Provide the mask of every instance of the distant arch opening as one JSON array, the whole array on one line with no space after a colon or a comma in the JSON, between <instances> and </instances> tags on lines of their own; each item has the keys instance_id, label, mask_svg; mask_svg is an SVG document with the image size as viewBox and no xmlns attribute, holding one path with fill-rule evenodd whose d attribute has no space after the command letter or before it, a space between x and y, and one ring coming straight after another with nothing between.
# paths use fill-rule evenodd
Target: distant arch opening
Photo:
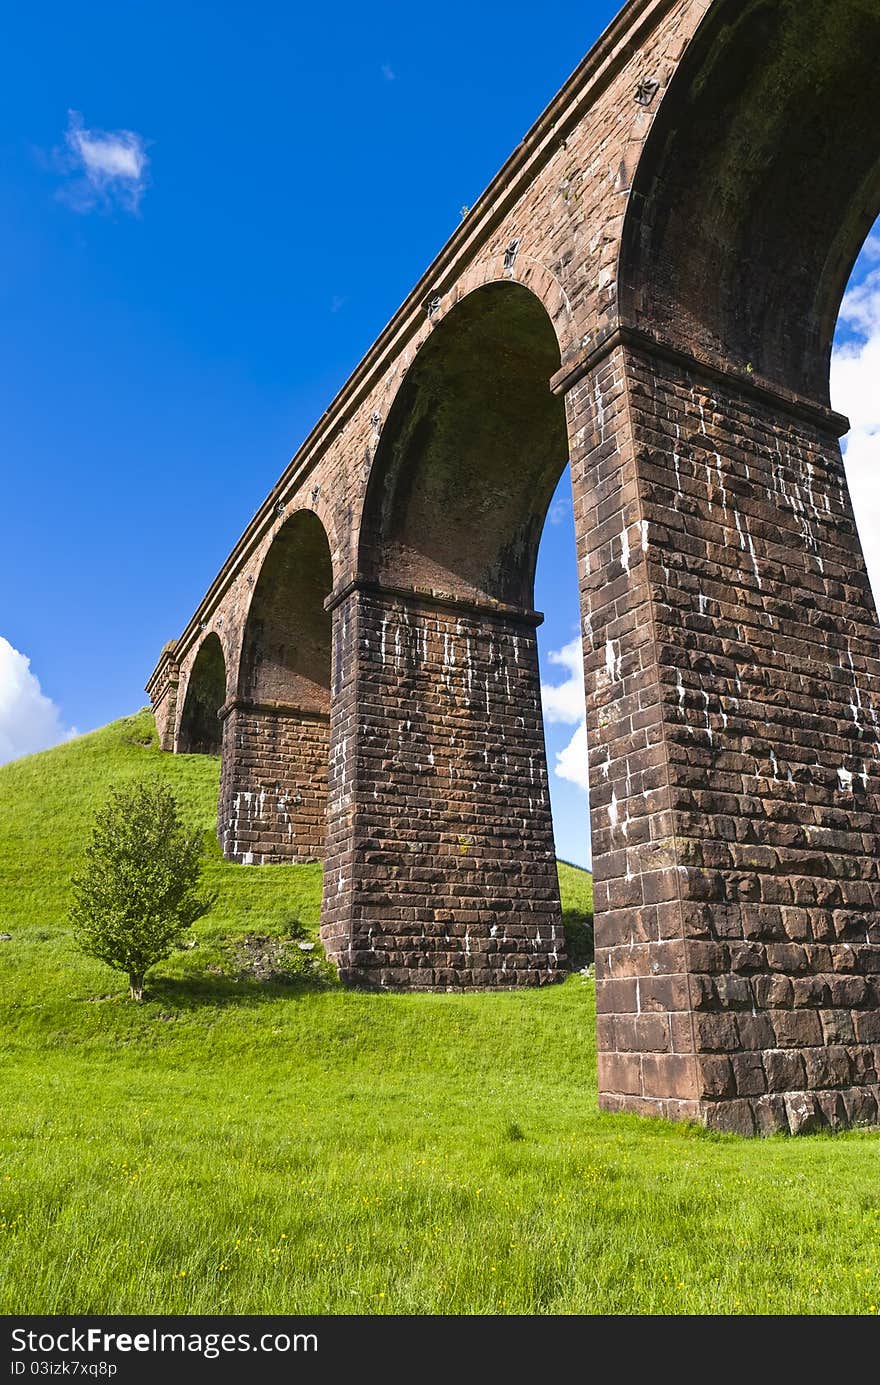
<instances>
[{"instance_id":1,"label":"distant arch opening","mask_svg":"<svg viewBox=\"0 0 880 1385\"><path fill-rule=\"evenodd\" d=\"M213 631L204 640L197 654L188 682L177 746L178 753L218 755L221 751L222 729L219 713L226 699L227 674L223 649L219 638Z\"/></svg>"},{"instance_id":2,"label":"distant arch opening","mask_svg":"<svg viewBox=\"0 0 880 1385\"><path fill-rule=\"evenodd\" d=\"M331 618L323 605L333 585L332 564L329 544L322 522L312 511L301 510L290 517L276 535L258 577L246 623L238 684L238 696L253 702L286 704L302 711L329 712L331 645Z\"/></svg>"}]
</instances>

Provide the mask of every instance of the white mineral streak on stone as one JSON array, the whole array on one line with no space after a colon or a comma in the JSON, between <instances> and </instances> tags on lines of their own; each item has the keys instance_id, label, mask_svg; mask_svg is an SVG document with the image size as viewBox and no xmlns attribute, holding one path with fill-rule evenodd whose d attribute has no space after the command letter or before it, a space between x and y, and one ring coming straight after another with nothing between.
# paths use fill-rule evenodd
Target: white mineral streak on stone
<instances>
[{"instance_id":1,"label":"white mineral streak on stone","mask_svg":"<svg viewBox=\"0 0 880 1385\"><path fill-rule=\"evenodd\" d=\"M606 642L605 659L605 667L609 681L613 681L615 674L615 658L613 641L609 638Z\"/></svg>"},{"instance_id":2,"label":"white mineral streak on stone","mask_svg":"<svg viewBox=\"0 0 880 1385\"><path fill-rule=\"evenodd\" d=\"M242 864L246 866L253 865L254 860L253 851L248 851L242 855Z\"/></svg>"},{"instance_id":3,"label":"white mineral streak on stone","mask_svg":"<svg viewBox=\"0 0 880 1385\"><path fill-rule=\"evenodd\" d=\"M867 791L868 783L868 769L867 764L864 760L862 763L862 770L859 777L862 781L863 789Z\"/></svg>"},{"instance_id":4,"label":"white mineral streak on stone","mask_svg":"<svg viewBox=\"0 0 880 1385\"><path fill-rule=\"evenodd\" d=\"M716 464L716 470L722 497L722 505L724 510L727 511L727 495L723 477L720 455L717 450L714 453Z\"/></svg>"},{"instance_id":5,"label":"white mineral streak on stone","mask_svg":"<svg viewBox=\"0 0 880 1385\"><path fill-rule=\"evenodd\" d=\"M685 709L685 698L686 694L683 682L680 669L676 669L676 688L678 696L679 705L679 709L683 716Z\"/></svg>"},{"instance_id":6,"label":"white mineral streak on stone","mask_svg":"<svg viewBox=\"0 0 880 1385\"><path fill-rule=\"evenodd\" d=\"M706 607L708 599L704 593L700 592L698 595L698 600L699 612L702 616L706 614Z\"/></svg>"},{"instance_id":7,"label":"white mineral streak on stone","mask_svg":"<svg viewBox=\"0 0 880 1385\"><path fill-rule=\"evenodd\" d=\"M630 562L630 547L627 527L624 523L620 537L621 547L621 562L625 571L629 572Z\"/></svg>"},{"instance_id":8,"label":"white mineral streak on stone","mask_svg":"<svg viewBox=\"0 0 880 1385\"><path fill-rule=\"evenodd\" d=\"M598 379L595 380L594 387L594 399L596 407L596 421L600 442L604 440L604 429L605 425L604 416L604 408Z\"/></svg>"},{"instance_id":9,"label":"white mineral streak on stone","mask_svg":"<svg viewBox=\"0 0 880 1385\"><path fill-rule=\"evenodd\" d=\"M615 790L612 790L611 800L607 810L609 822L612 829L616 827L618 823L619 815L618 802Z\"/></svg>"},{"instance_id":10,"label":"white mineral streak on stone","mask_svg":"<svg viewBox=\"0 0 880 1385\"><path fill-rule=\"evenodd\" d=\"M772 747L771 746L769 753L772 766L773 776L775 779L779 779L779 767L776 755Z\"/></svg>"},{"instance_id":11,"label":"white mineral streak on stone","mask_svg":"<svg viewBox=\"0 0 880 1385\"><path fill-rule=\"evenodd\" d=\"M854 697L850 699L849 705L854 723L861 733L861 717L863 710L862 700L853 661L851 649L848 644L846 652L853 684ZM842 658L839 666L843 668Z\"/></svg>"},{"instance_id":12,"label":"white mineral streak on stone","mask_svg":"<svg viewBox=\"0 0 880 1385\"><path fill-rule=\"evenodd\" d=\"M673 450L673 458L676 480L676 496L673 503L675 509L678 510L682 491L682 486L680 468L680 456L679 452L680 438L680 425L676 422L675 429L676 444Z\"/></svg>"},{"instance_id":13,"label":"white mineral streak on stone","mask_svg":"<svg viewBox=\"0 0 880 1385\"><path fill-rule=\"evenodd\" d=\"M746 543L740 518L739 511L734 507L734 515L736 527L739 537L742 551L746 549Z\"/></svg>"},{"instance_id":14,"label":"white mineral streak on stone","mask_svg":"<svg viewBox=\"0 0 880 1385\"><path fill-rule=\"evenodd\" d=\"M714 736L711 725L710 716L710 701L708 693L705 689L701 689L701 694L704 701L704 712L706 723L706 728L710 744L714 744Z\"/></svg>"},{"instance_id":15,"label":"white mineral streak on stone","mask_svg":"<svg viewBox=\"0 0 880 1385\"><path fill-rule=\"evenodd\" d=\"M851 792L852 788L853 776L851 772L842 765L837 771L838 784L841 791L846 792Z\"/></svg>"},{"instance_id":16,"label":"white mineral streak on stone","mask_svg":"<svg viewBox=\"0 0 880 1385\"><path fill-rule=\"evenodd\" d=\"M643 519L639 522L641 546L643 553L647 554L649 541L649 520Z\"/></svg>"},{"instance_id":17,"label":"white mineral streak on stone","mask_svg":"<svg viewBox=\"0 0 880 1385\"><path fill-rule=\"evenodd\" d=\"M757 586L761 590L763 585L759 570L753 539L749 533L747 539Z\"/></svg>"},{"instance_id":18,"label":"white mineral streak on stone","mask_svg":"<svg viewBox=\"0 0 880 1385\"><path fill-rule=\"evenodd\" d=\"M382 664L385 665L387 656L386 647L386 643L388 619L388 614L382 616L381 626L380 655Z\"/></svg>"},{"instance_id":19,"label":"white mineral streak on stone","mask_svg":"<svg viewBox=\"0 0 880 1385\"><path fill-rule=\"evenodd\" d=\"M625 840L628 836L628 828L630 823L629 806L631 795L631 773L628 764L624 794L625 800L625 813L623 822L621 824L621 830Z\"/></svg>"},{"instance_id":20,"label":"white mineral streak on stone","mask_svg":"<svg viewBox=\"0 0 880 1385\"><path fill-rule=\"evenodd\" d=\"M610 771L611 761L610 748L606 748L606 760L600 765L600 769L605 779L607 779Z\"/></svg>"}]
</instances>

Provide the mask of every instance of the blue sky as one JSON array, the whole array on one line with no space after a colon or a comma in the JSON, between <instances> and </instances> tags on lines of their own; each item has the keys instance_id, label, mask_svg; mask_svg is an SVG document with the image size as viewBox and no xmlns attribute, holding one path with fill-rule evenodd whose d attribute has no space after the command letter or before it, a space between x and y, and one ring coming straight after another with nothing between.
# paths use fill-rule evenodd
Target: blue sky
<instances>
[{"instance_id":1,"label":"blue sky","mask_svg":"<svg viewBox=\"0 0 880 1385\"><path fill-rule=\"evenodd\" d=\"M565 23L535 24L534 5L450 2L438 14L408 5L93 4L12 7L0 55L0 453L6 482L0 511L0 634L22 658L5 664L7 709L26 693L41 743L106 722L145 703L143 687L160 647L177 635L237 537L309 429L471 204L619 7L617 3L584 3L565 15ZM557 685L567 680L567 664L550 662L578 633L576 578L567 476L541 554L537 604L548 613L541 637L544 676ZM587 860L586 791L550 773L560 855ZM0 759L35 747L5 721L0 681ZM571 719L548 724L548 762L566 750L578 726Z\"/></svg>"}]
</instances>

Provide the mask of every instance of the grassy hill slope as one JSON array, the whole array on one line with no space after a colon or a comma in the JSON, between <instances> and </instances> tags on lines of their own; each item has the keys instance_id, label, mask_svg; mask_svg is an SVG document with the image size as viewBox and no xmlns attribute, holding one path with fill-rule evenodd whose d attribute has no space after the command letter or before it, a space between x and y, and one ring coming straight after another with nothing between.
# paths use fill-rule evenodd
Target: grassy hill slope
<instances>
[{"instance_id":1,"label":"grassy hill slope","mask_svg":"<svg viewBox=\"0 0 880 1385\"><path fill-rule=\"evenodd\" d=\"M876 1312L880 1267L879 1139L876 1133L751 1142L596 1112L593 986L578 976L543 991L476 995L373 995L262 981L235 960L236 939L317 929L319 867L240 868L223 863L212 840L217 761L158 754L149 716L141 714L40 756L0 768L0 929L13 935L0 945L0 1313L244 1312ZM216 912L198 926L198 945L162 967L143 1007L127 1002L122 978L74 952L65 921L66 883L92 813L112 784L147 771L168 777L190 821L204 828L211 853L206 870L220 895ZM587 903L588 876L562 870L562 891L572 914Z\"/></svg>"}]
</instances>

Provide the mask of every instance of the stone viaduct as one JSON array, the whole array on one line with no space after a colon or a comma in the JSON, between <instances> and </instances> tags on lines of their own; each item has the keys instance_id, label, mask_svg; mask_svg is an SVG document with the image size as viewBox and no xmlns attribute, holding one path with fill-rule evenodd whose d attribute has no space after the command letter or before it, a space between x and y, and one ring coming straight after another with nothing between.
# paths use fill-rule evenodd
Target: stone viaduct
<instances>
[{"instance_id":1,"label":"stone viaduct","mask_svg":"<svg viewBox=\"0 0 880 1385\"><path fill-rule=\"evenodd\" d=\"M425 989L535 985L559 978L564 962L539 689L532 579L546 508L564 467L571 461L586 675L596 912L599 1090L603 1108L688 1119L743 1134L875 1121L880 1097L879 633L838 446L849 423L829 408L829 357L840 300L856 255L880 207L880 3L876 0L630 0L488 187L318 423L250 523L180 638L165 647L148 685L164 749L223 754L218 826L225 856L246 865L324 859L323 939L347 982Z\"/></svg>"}]
</instances>

